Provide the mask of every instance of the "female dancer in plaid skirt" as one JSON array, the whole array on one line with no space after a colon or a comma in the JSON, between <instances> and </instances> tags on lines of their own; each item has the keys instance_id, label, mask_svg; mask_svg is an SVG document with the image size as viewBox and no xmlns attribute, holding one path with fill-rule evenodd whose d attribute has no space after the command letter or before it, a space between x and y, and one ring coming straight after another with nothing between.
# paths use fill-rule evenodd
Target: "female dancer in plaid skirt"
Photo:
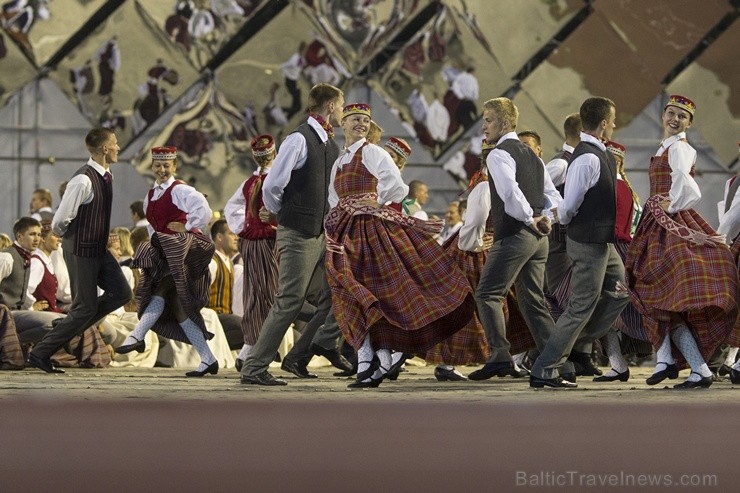
<instances>
[{"instance_id":1,"label":"female dancer in plaid skirt","mask_svg":"<svg viewBox=\"0 0 740 493\"><path fill-rule=\"evenodd\" d=\"M398 169L386 151L365 141L371 116L370 107L364 104L345 105L342 125L345 135L345 149L332 168L328 196L331 209L325 221L327 246L326 267L337 322L346 339L358 352L358 376L350 388L377 387L392 364L390 350L420 354L462 328L472 317L475 305L471 290L466 279L431 236L441 229L441 225L402 215L399 209L384 204L399 203L408 192ZM372 362L376 353L381 367L375 368Z\"/></svg>"},{"instance_id":2,"label":"female dancer in plaid skirt","mask_svg":"<svg viewBox=\"0 0 740 493\"><path fill-rule=\"evenodd\" d=\"M263 323L267 316L274 300L278 282L278 264L279 254L276 242L276 223L263 223L259 217L259 211L264 205L262 198L262 183L271 167L276 154L274 138L270 135L261 135L254 138L251 143L253 155L259 166L254 175L243 182L224 207L224 214L231 231L238 232L240 252L244 261L243 292L244 313L241 326L244 337L244 344L237 358L237 370L241 370L242 365L256 341Z\"/></svg>"},{"instance_id":3,"label":"female dancer in plaid skirt","mask_svg":"<svg viewBox=\"0 0 740 493\"><path fill-rule=\"evenodd\" d=\"M210 281L208 266L214 252L214 244L200 232L210 221L212 213L207 201L203 195L183 182L175 179L177 149L173 147L157 147L152 149L152 169L157 181L145 199L144 206L150 230L151 242L139 244L132 265L141 269L141 275L136 292L139 322L133 331L115 352L123 354L136 350L143 353L145 347L144 336L150 328L165 337L192 344L201 357L201 362L197 369L185 374L190 377L201 377L208 373L215 375L218 371L218 362L205 341L214 336L207 331L200 310L207 304Z\"/></svg>"},{"instance_id":4,"label":"female dancer in plaid skirt","mask_svg":"<svg viewBox=\"0 0 740 493\"><path fill-rule=\"evenodd\" d=\"M692 369L686 381L674 388L708 388L712 383L712 374L705 362L721 342L737 345L737 331L732 332L737 317L738 275L732 254L721 238L692 207L699 201L701 195L698 186L692 177L697 152L686 141L686 131L692 123L696 105L685 96L672 95L663 111L664 138L649 167L650 196L630 247L625 264L627 286L632 299L642 314L645 328L652 344L657 350L656 372L646 380L649 385L655 385L668 378L677 379L679 367L671 347L671 340Z\"/></svg>"}]
</instances>

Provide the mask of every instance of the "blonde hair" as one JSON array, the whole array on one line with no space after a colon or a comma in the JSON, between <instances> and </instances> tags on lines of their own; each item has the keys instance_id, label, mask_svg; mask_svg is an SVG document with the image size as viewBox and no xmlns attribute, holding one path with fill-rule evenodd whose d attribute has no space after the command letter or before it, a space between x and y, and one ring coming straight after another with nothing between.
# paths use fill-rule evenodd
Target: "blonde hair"
<instances>
[{"instance_id":1,"label":"blonde hair","mask_svg":"<svg viewBox=\"0 0 740 493\"><path fill-rule=\"evenodd\" d=\"M370 143L378 145L382 136L383 130L373 119L370 122L369 128L366 139Z\"/></svg>"},{"instance_id":2,"label":"blonde hair","mask_svg":"<svg viewBox=\"0 0 740 493\"><path fill-rule=\"evenodd\" d=\"M0 250L3 250L9 247L13 244L13 240L8 235L4 233L0 233Z\"/></svg>"},{"instance_id":3,"label":"blonde hair","mask_svg":"<svg viewBox=\"0 0 740 493\"><path fill-rule=\"evenodd\" d=\"M617 173L621 176L631 193L634 203L639 204L639 198L628 179L624 170L624 157L620 160L622 161L617 163ZM616 161L616 155L615 158Z\"/></svg>"},{"instance_id":4,"label":"blonde hair","mask_svg":"<svg viewBox=\"0 0 740 493\"><path fill-rule=\"evenodd\" d=\"M509 122L509 126L512 131L516 129L518 122L519 112L517 107L510 99L503 97L487 100L483 106L484 110L488 109L494 112L500 121L505 121Z\"/></svg>"},{"instance_id":5,"label":"blonde hair","mask_svg":"<svg viewBox=\"0 0 740 493\"><path fill-rule=\"evenodd\" d=\"M115 234L119 237L121 255L125 257L131 257L134 253L133 248L131 242L131 233L129 229L125 227L116 227L111 230L111 234Z\"/></svg>"}]
</instances>

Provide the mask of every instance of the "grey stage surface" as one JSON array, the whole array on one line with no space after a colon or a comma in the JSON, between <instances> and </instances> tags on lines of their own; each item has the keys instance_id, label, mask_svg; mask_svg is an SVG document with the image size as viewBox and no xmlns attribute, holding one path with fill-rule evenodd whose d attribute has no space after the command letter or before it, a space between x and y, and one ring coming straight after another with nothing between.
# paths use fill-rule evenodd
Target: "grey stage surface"
<instances>
[{"instance_id":1,"label":"grey stage surface","mask_svg":"<svg viewBox=\"0 0 740 493\"><path fill-rule=\"evenodd\" d=\"M288 387L269 388L241 385L233 368L201 379L185 379L183 369L140 369L70 370L64 375L47 375L36 370L0 373L0 491L196 491L403 492L532 491L654 491L722 491L738 491L740 474L734 463L740 390L728 381L717 382L708 390L678 391L644 385L650 368L632 368L633 378L625 383L595 383L580 377L578 390L531 390L525 380L497 379L481 382L436 382L432 367L411 367L395 382L383 383L379 389L347 390L348 380L332 377L330 369L318 369L319 380L288 379Z\"/></svg>"}]
</instances>

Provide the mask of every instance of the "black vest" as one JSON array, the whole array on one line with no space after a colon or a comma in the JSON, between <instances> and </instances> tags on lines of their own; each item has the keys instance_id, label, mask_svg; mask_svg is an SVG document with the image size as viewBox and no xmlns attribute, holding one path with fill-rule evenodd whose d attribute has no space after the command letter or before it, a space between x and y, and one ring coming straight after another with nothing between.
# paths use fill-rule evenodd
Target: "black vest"
<instances>
[{"instance_id":1,"label":"black vest","mask_svg":"<svg viewBox=\"0 0 740 493\"><path fill-rule=\"evenodd\" d=\"M727 212L730 208L736 195L737 191L740 186L740 174L733 179L728 190L727 196L725 200L725 212Z\"/></svg>"},{"instance_id":2,"label":"black vest","mask_svg":"<svg viewBox=\"0 0 740 493\"><path fill-rule=\"evenodd\" d=\"M328 197L328 191L331 169L339 154L339 148L333 139L328 139L326 143L322 142L318 134L308 123L304 123L294 130L305 138L308 151L307 160L303 167L292 172L289 183L284 189L281 208L278 214L278 223L283 226L288 227L309 235L318 236L323 233L323 225L324 219L329 210Z\"/></svg>"},{"instance_id":3,"label":"black vest","mask_svg":"<svg viewBox=\"0 0 740 493\"><path fill-rule=\"evenodd\" d=\"M24 260L17 251L14 246L12 246L2 251L10 254L13 259L13 267L10 275L0 282L0 304L4 304L12 310L21 310L24 302L30 273L30 269L24 268Z\"/></svg>"},{"instance_id":4,"label":"black vest","mask_svg":"<svg viewBox=\"0 0 740 493\"><path fill-rule=\"evenodd\" d=\"M616 162L612 154L601 149L594 144L582 141L577 146L572 156L571 163L575 162L578 157L585 154L593 154L598 157L600 164L600 176L596 184L587 191L577 213L572 219L567 228L567 236L575 241L582 243L615 243L616 213L616 183L617 177Z\"/></svg>"},{"instance_id":5,"label":"black vest","mask_svg":"<svg viewBox=\"0 0 740 493\"><path fill-rule=\"evenodd\" d=\"M516 163L515 179L524 196L534 211L533 216L541 215L545 202L544 193L544 167L539 159L527 145L516 139L508 139L497 145L497 149L501 149L509 153ZM496 191L492 177L489 172L489 183L491 191L491 219L493 226L493 233L496 241L515 234L526 225L510 216L505 212L504 203Z\"/></svg>"},{"instance_id":6,"label":"black vest","mask_svg":"<svg viewBox=\"0 0 740 493\"><path fill-rule=\"evenodd\" d=\"M110 222L112 198L112 182L106 183L102 176L91 166L85 165L76 172L74 176L85 174L91 180L94 197L90 203L80 205L77 212L77 216L73 219L63 237L62 242L62 249L81 257L92 257L101 256L106 253L110 226Z\"/></svg>"}]
</instances>

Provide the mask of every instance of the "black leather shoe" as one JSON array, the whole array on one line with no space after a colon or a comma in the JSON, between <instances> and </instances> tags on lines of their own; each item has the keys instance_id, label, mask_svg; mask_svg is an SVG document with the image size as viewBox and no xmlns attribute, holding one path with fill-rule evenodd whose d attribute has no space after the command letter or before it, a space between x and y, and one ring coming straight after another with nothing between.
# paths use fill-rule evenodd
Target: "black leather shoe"
<instances>
[{"instance_id":1,"label":"black leather shoe","mask_svg":"<svg viewBox=\"0 0 740 493\"><path fill-rule=\"evenodd\" d=\"M607 375L599 376L593 379L594 382L610 382L617 381L624 382L628 381L630 376L630 372L628 368L625 372L620 373L615 371L617 370L611 369L617 374L611 376Z\"/></svg>"},{"instance_id":2,"label":"black leather shoe","mask_svg":"<svg viewBox=\"0 0 740 493\"><path fill-rule=\"evenodd\" d=\"M712 377L711 376L707 377L701 377L701 379L697 381L691 381L687 380L680 384L674 385L673 389L681 389L679 390L698 388L708 388L712 385L713 381ZM696 372L691 372L692 374L696 374Z\"/></svg>"},{"instance_id":3,"label":"black leather shoe","mask_svg":"<svg viewBox=\"0 0 740 493\"><path fill-rule=\"evenodd\" d=\"M117 354L126 354L135 350L139 353L143 353L145 350L145 340L138 340L134 344L124 345L118 347L114 349Z\"/></svg>"},{"instance_id":4,"label":"black leather shoe","mask_svg":"<svg viewBox=\"0 0 740 493\"><path fill-rule=\"evenodd\" d=\"M573 389L577 388L577 384L565 380L561 377L551 379L541 378L530 375L530 388L541 388L548 387L552 388Z\"/></svg>"},{"instance_id":5,"label":"black leather shoe","mask_svg":"<svg viewBox=\"0 0 740 493\"><path fill-rule=\"evenodd\" d=\"M195 370L188 372L184 375L187 377L202 377L207 374L211 374L215 375L218 373L219 365L217 360L211 364L207 366L204 370L201 371Z\"/></svg>"},{"instance_id":6,"label":"black leather shoe","mask_svg":"<svg viewBox=\"0 0 740 493\"><path fill-rule=\"evenodd\" d=\"M241 384L250 384L268 386L284 386L288 383L284 380L278 379L273 376L266 370L256 375L241 375Z\"/></svg>"},{"instance_id":7,"label":"black leather shoe","mask_svg":"<svg viewBox=\"0 0 740 493\"><path fill-rule=\"evenodd\" d=\"M26 367L34 367L42 370L47 373L62 374L66 371L54 367L49 358L41 358L35 355L31 352L28 356L26 363Z\"/></svg>"},{"instance_id":8,"label":"black leather shoe","mask_svg":"<svg viewBox=\"0 0 740 493\"><path fill-rule=\"evenodd\" d=\"M577 376L600 376L604 373L594 363L589 353L573 352L570 355L569 360L574 363Z\"/></svg>"},{"instance_id":9,"label":"black leather shoe","mask_svg":"<svg viewBox=\"0 0 740 493\"><path fill-rule=\"evenodd\" d=\"M727 376L731 374L732 368L726 364L722 364L718 370L717 372L719 376Z\"/></svg>"},{"instance_id":10,"label":"black leather shoe","mask_svg":"<svg viewBox=\"0 0 740 493\"><path fill-rule=\"evenodd\" d=\"M646 379L646 385L655 385L660 383L668 378L672 380L678 378L679 373L678 368L676 364L669 364L660 362L656 364L656 369L659 364L665 366L664 369L656 372Z\"/></svg>"},{"instance_id":11,"label":"black leather shoe","mask_svg":"<svg viewBox=\"0 0 740 493\"><path fill-rule=\"evenodd\" d=\"M290 373L294 374L297 378L302 379L310 379L317 378L317 375L309 372L308 371L305 364L289 359L285 357L281 365L281 370Z\"/></svg>"},{"instance_id":12,"label":"black leather shoe","mask_svg":"<svg viewBox=\"0 0 740 493\"><path fill-rule=\"evenodd\" d=\"M244 362L244 360L237 358L235 360L235 367L237 372L241 372Z\"/></svg>"},{"instance_id":13,"label":"black leather shoe","mask_svg":"<svg viewBox=\"0 0 740 493\"><path fill-rule=\"evenodd\" d=\"M311 344L310 349L314 354L325 357L332 365L340 370L347 371L352 370L352 364L343 356L340 353L337 349L326 349L316 344Z\"/></svg>"},{"instance_id":14,"label":"black leather shoe","mask_svg":"<svg viewBox=\"0 0 740 493\"><path fill-rule=\"evenodd\" d=\"M568 372L566 373L561 373L560 375L562 379L571 383L576 383L577 379L577 373L573 372Z\"/></svg>"},{"instance_id":15,"label":"black leather shoe","mask_svg":"<svg viewBox=\"0 0 740 493\"><path fill-rule=\"evenodd\" d=\"M740 384L740 371L731 368L730 375L730 379L732 384Z\"/></svg>"},{"instance_id":16,"label":"black leather shoe","mask_svg":"<svg viewBox=\"0 0 740 493\"><path fill-rule=\"evenodd\" d=\"M390 370L385 374L385 378L386 378L392 381L396 381L399 375L403 371L403 366L408 358L412 357L414 355L404 353L400 359L394 364L392 364Z\"/></svg>"},{"instance_id":17,"label":"black leather shoe","mask_svg":"<svg viewBox=\"0 0 740 493\"><path fill-rule=\"evenodd\" d=\"M469 374L468 379L477 381L489 379L495 376L502 378L507 376L511 376L514 378L522 378L526 376L526 372L517 370L514 367L512 362L501 362L497 363L487 363L481 368Z\"/></svg>"},{"instance_id":18,"label":"black leather shoe","mask_svg":"<svg viewBox=\"0 0 740 493\"><path fill-rule=\"evenodd\" d=\"M450 369L441 366L437 366L434 371L435 378L439 381L466 381L469 379L453 367Z\"/></svg>"}]
</instances>

